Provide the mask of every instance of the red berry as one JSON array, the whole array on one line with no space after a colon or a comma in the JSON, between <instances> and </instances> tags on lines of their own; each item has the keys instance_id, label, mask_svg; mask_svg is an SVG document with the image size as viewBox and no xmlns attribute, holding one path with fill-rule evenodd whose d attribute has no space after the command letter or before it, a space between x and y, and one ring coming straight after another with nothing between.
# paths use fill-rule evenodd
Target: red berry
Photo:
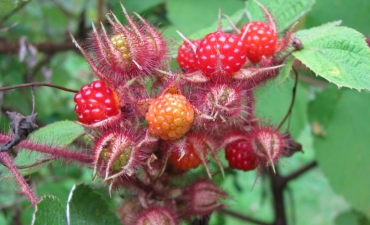
<instances>
[{"instance_id":1,"label":"red berry","mask_svg":"<svg viewBox=\"0 0 370 225\"><path fill-rule=\"evenodd\" d=\"M192 144L188 142L187 143L185 150L184 148L185 153L183 157L180 160L181 154L181 152L179 151L175 151L171 152L170 157L170 159L173 165L177 168L183 171L186 171L193 168L197 168L202 162L198 155L196 153Z\"/></svg>"},{"instance_id":2,"label":"red berry","mask_svg":"<svg viewBox=\"0 0 370 225\"><path fill-rule=\"evenodd\" d=\"M254 22L249 22L244 25L241 30L241 36L245 45L247 49L247 57L251 62L256 63L260 61L263 55L267 57L273 55L275 51L277 40L277 35L275 31L268 25L260 21L252 21ZM247 28L248 29L244 35L244 33Z\"/></svg>"},{"instance_id":3,"label":"red berry","mask_svg":"<svg viewBox=\"0 0 370 225\"><path fill-rule=\"evenodd\" d=\"M201 42L198 47L196 53L197 64L199 69L207 76L214 76L218 77L227 75L231 75L236 72L239 71L246 61L246 50L239 36L235 34L231 34L225 33L221 31L217 31L207 35Z\"/></svg>"},{"instance_id":4,"label":"red berry","mask_svg":"<svg viewBox=\"0 0 370 225\"><path fill-rule=\"evenodd\" d=\"M149 131L150 133L158 136L162 139L167 140L173 140L181 138L186 132L190 129L194 119L194 111L191 104L186 98L186 97L180 94L175 94L167 93L161 95L155 99L153 101L149 107L148 111L146 114L146 119L149 125Z\"/></svg>"},{"instance_id":5,"label":"red berry","mask_svg":"<svg viewBox=\"0 0 370 225\"><path fill-rule=\"evenodd\" d=\"M114 92L110 88L106 86L105 82L101 80L98 80L83 86L79 92L75 95L74 100L76 104L75 107L75 111L78 116L78 121L84 124L90 124L95 123L116 115L119 113L119 108L117 102L117 98Z\"/></svg>"},{"instance_id":6,"label":"red berry","mask_svg":"<svg viewBox=\"0 0 370 225\"><path fill-rule=\"evenodd\" d=\"M179 48L178 50L177 61L181 69L185 71L183 72L192 72L197 70L198 69L196 61L196 57L195 52L191 45L187 42L184 42ZM192 40L191 43L192 44L197 47L198 47L201 41L202 40Z\"/></svg>"},{"instance_id":7,"label":"red berry","mask_svg":"<svg viewBox=\"0 0 370 225\"><path fill-rule=\"evenodd\" d=\"M225 149L225 155L227 160L228 160L230 168L246 171L253 170L257 167L258 163L257 161L257 157L253 151L253 150L250 145L250 142L246 140L237 140L227 145Z\"/></svg>"}]
</instances>

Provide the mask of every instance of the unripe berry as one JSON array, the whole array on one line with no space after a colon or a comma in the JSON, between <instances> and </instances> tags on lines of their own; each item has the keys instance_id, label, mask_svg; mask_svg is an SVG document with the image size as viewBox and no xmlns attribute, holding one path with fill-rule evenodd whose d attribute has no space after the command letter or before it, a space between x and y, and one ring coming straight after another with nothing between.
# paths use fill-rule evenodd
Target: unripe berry
<instances>
[{"instance_id":1,"label":"unripe berry","mask_svg":"<svg viewBox=\"0 0 370 225\"><path fill-rule=\"evenodd\" d=\"M119 208L117 212L117 214L122 224L126 225L127 224L132 224L135 217L134 215L137 215L140 210L142 210L141 205L140 207L139 201L133 200L125 200Z\"/></svg>"},{"instance_id":2,"label":"unripe berry","mask_svg":"<svg viewBox=\"0 0 370 225\"><path fill-rule=\"evenodd\" d=\"M95 143L94 154L94 174L98 172L107 179L111 176L117 176L121 174L131 175L136 167L139 163L140 153L139 149L134 149L135 143L127 132L123 131L118 132L114 131L109 131L101 134L99 138L98 137Z\"/></svg>"},{"instance_id":3,"label":"unripe berry","mask_svg":"<svg viewBox=\"0 0 370 225\"><path fill-rule=\"evenodd\" d=\"M190 129L193 122L194 116L194 111L190 103L184 95L178 94L165 93L154 99L150 105L147 113L146 114L146 119L149 125L149 132L160 137L161 139L166 140L175 140L181 138Z\"/></svg>"},{"instance_id":4,"label":"unripe berry","mask_svg":"<svg viewBox=\"0 0 370 225\"><path fill-rule=\"evenodd\" d=\"M270 164L273 166L284 152L284 148L287 146L286 141L283 136L271 127L253 127L251 133L250 142L250 146L258 158L259 163L262 165L266 165Z\"/></svg>"},{"instance_id":5,"label":"unripe berry","mask_svg":"<svg viewBox=\"0 0 370 225\"><path fill-rule=\"evenodd\" d=\"M223 203L219 201L223 199L229 197L227 193L222 190L216 185L207 180L201 180L196 182L190 186L186 188L185 192L182 197L186 201L187 209L188 213L192 214L201 215L209 215L214 211L218 209L223 207Z\"/></svg>"},{"instance_id":6,"label":"unripe berry","mask_svg":"<svg viewBox=\"0 0 370 225\"><path fill-rule=\"evenodd\" d=\"M142 211L137 217L133 225L177 225L177 222L175 217L173 213L168 209L164 207L157 206L153 206L149 208Z\"/></svg>"},{"instance_id":7,"label":"unripe berry","mask_svg":"<svg viewBox=\"0 0 370 225\"><path fill-rule=\"evenodd\" d=\"M196 99L194 104L201 113L207 116L198 116L195 122L196 126L206 129L206 134L216 134L223 133L232 126L236 127L244 125L248 123L247 119L248 117L250 104L249 101L250 100L244 87L231 83L223 83L213 83L204 88L202 94Z\"/></svg>"},{"instance_id":8,"label":"unripe berry","mask_svg":"<svg viewBox=\"0 0 370 225\"><path fill-rule=\"evenodd\" d=\"M116 88L134 77L141 76L150 76L156 68L160 68L167 57L167 49L166 44L162 36L155 28L139 15L135 14L141 22L137 22L130 16L122 5L123 12L129 25L122 25L113 13L108 14L107 18L112 28L113 34L108 34L103 25L99 31L93 24L92 42L88 52L84 49L72 38L74 42L89 63L92 70L96 76L103 80L109 80Z\"/></svg>"}]
</instances>

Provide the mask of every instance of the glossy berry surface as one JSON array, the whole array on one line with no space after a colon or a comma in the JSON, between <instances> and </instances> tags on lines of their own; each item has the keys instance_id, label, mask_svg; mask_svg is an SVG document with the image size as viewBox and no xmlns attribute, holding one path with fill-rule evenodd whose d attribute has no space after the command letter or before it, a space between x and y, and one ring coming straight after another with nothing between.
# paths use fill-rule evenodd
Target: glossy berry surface
<instances>
[{"instance_id":1,"label":"glossy berry surface","mask_svg":"<svg viewBox=\"0 0 370 225\"><path fill-rule=\"evenodd\" d=\"M197 70L198 70L195 53L196 53L193 48L188 42L184 42L179 48L178 50L177 61L181 69L185 72L193 72ZM198 47L201 41L199 40L192 40L191 43L196 47Z\"/></svg>"},{"instance_id":2,"label":"glossy berry surface","mask_svg":"<svg viewBox=\"0 0 370 225\"><path fill-rule=\"evenodd\" d=\"M194 117L194 111L190 103L186 98L186 97L180 94L173 94L167 93L161 95L155 99L153 101L149 107L148 111L146 114L146 119L149 125L149 131L150 133L158 136L162 139L167 140L173 140L181 138L191 127Z\"/></svg>"},{"instance_id":3,"label":"glossy berry surface","mask_svg":"<svg viewBox=\"0 0 370 225\"><path fill-rule=\"evenodd\" d=\"M250 146L249 142L245 140L238 140L227 145L225 149L225 154L226 158L229 163L230 168L246 171L253 170L257 167L257 157Z\"/></svg>"},{"instance_id":4,"label":"glossy berry surface","mask_svg":"<svg viewBox=\"0 0 370 225\"><path fill-rule=\"evenodd\" d=\"M275 51L277 40L277 35L275 31L271 27L264 23L260 21L252 21L254 22L249 22L244 25L241 30L241 38L244 35L243 41L247 49L247 56L250 61L254 63L258 62L262 59L262 55L267 57L273 55ZM245 31L248 27L248 29L245 33Z\"/></svg>"},{"instance_id":5,"label":"glossy berry surface","mask_svg":"<svg viewBox=\"0 0 370 225\"><path fill-rule=\"evenodd\" d=\"M112 89L106 86L105 81L98 80L83 86L80 91L76 94L74 98L75 106L75 111L78 116L78 121L84 124L90 124L94 123L99 122L113 116L117 115L119 112L119 108L117 102L117 98Z\"/></svg>"},{"instance_id":6,"label":"glossy berry surface","mask_svg":"<svg viewBox=\"0 0 370 225\"><path fill-rule=\"evenodd\" d=\"M183 171L186 171L190 169L197 168L201 163L202 162L198 155L196 153L192 144L190 143L188 143L185 149L184 148L185 153L183 157L180 160L181 154L181 153L182 152L178 151L171 152L170 157L170 159L173 165L177 168Z\"/></svg>"},{"instance_id":7,"label":"glossy berry surface","mask_svg":"<svg viewBox=\"0 0 370 225\"><path fill-rule=\"evenodd\" d=\"M208 77L214 76L218 77L231 75L234 73L239 71L246 61L246 50L244 45L240 39L239 35L225 33L221 31L217 31L207 35L201 42L198 47L196 53L197 64L199 69Z\"/></svg>"}]
</instances>

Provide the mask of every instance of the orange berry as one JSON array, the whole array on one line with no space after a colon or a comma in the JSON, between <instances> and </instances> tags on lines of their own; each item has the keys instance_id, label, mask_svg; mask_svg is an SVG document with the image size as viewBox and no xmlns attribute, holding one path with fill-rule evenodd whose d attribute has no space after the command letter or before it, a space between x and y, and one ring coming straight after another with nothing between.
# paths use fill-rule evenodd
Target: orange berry
<instances>
[{"instance_id":1,"label":"orange berry","mask_svg":"<svg viewBox=\"0 0 370 225\"><path fill-rule=\"evenodd\" d=\"M175 151L171 152L170 157L170 159L173 165L177 168L183 171L188 171L189 169L196 168L203 162L201 160L195 151L193 145L190 143L188 143L186 148L184 149L185 153L183 157L180 160L181 154L181 152L179 151Z\"/></svg>"},{"instance_id":2,"label":"orange berry","mask_svg":"<svg viewBox=\"0 0 370 225\"><path fill-rule=\"evenodd\" d=\"M148 111L146 114L146 119L149 125L149 131L151 134L158 135L161 139L168 140L175 140L180 138L190 129L193 122L194 116L194 111L190 103L186 98L186 97L180 94L175 94L168 93L161 95L154 100L149 107Z\"/></svg>"}]
</instances>

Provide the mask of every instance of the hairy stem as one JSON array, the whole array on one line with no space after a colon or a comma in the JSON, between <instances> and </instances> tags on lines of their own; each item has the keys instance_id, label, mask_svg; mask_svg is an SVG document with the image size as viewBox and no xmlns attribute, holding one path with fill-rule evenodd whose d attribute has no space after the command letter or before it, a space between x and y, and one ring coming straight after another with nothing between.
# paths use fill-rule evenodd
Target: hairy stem
<instances>
[{"instance_id":1,"label":"hairy stem","mask_svg":"<svg viewBox=\"0 0 370 225\"><path fill-rule=\"evenodd\" d=\"M15 179L21 188L21 193L26 195L26 196L32 204L32 205L36 205L39 201L34 192L29 186L27 182L21 174L14 164L12 160L6 152L0 152L0 159L1 163L5 165L9 170L12 174Z\"/></svg>"},{"instance_id":2,"label":"hairy stem","mask_svg":"<svg viewBox=\"0 0 370 225\"><path fill-rule=\"evenodd\" d=\"M81 163L88 164L93 162L93 157L89 155L75 151L72 151L68 148L56 147L36 143L25 140L25 141L20 142L17 146L21 148L25 148L30 150L48 154L51 154L53 157L65 160L66 162L71 161ZM4 143L12 139L11 138L11 137L1 134L0 135L0 143Z\"/></svg>"}]
</instances>

